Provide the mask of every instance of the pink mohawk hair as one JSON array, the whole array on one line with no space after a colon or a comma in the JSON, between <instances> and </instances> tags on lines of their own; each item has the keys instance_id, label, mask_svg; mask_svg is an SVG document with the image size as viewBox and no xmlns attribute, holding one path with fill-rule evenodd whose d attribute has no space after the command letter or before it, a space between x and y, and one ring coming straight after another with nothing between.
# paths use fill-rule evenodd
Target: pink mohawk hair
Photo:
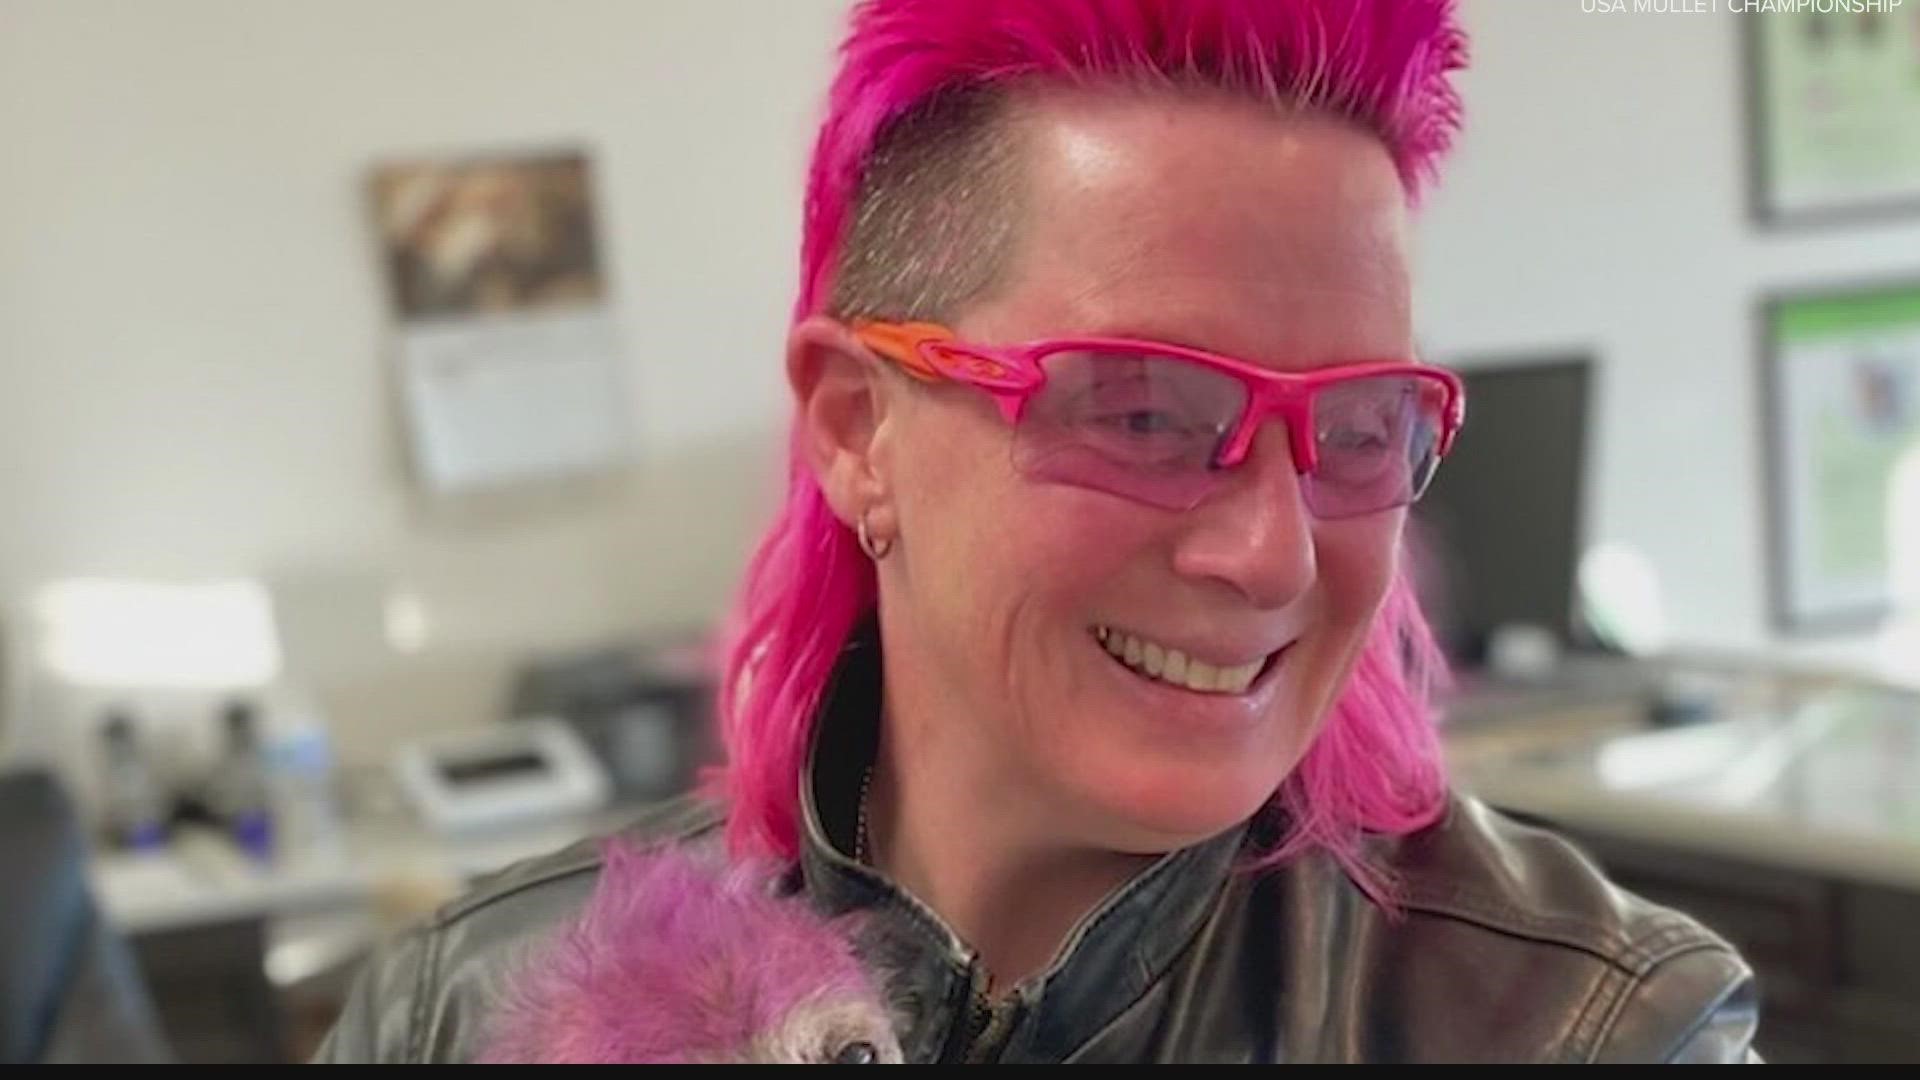
<instances>
[{"instance_id":1,"label":"pink mohawk hair","mask_svg":"<svg viewBox=\"0 0 1920 1080\"><path fill-rule=\"evenodd\" d=\"M824 307L867 160L886 125L941 91L1029 80L1197 80L1282 107L1321 108L1356 119L1377 133L1394 158L1410 203L1418 203L1461 123L1461 103L1449 77L1466 62L1466 42L1450 0L866 0L855 9L809 172L796 322ZM788 499L759 545L725 629L719 712L727 762L710 780L729 808L728 841L735 852L791 858L798 850L798 784L816 711L849 633L876 601L875 575L847 527L831 512L796 440L790 451ZM1309 754L1275 797L1289 824L1288 837L1263 863L1325 847L1378 897L1381 886L1362 865L1358 842L1365 831L1406 834L1443 814L1446 794L1428 696L1446 672L1403 568L1379 614L1354 672Z\"/></svg>"},{"instance_id":2,"label":"pink mohawk hair","mask_svg":"<svg viewBox=\"0 0 1920 1080\"><path fill-rule=\"evenodd\" d=\"M1451 0L868 0L856 8L813 157L805 206L801 288L794 319L814 313L830 292L831 274L868 155L886 124L942 90L1036 77L1066 80L1197 77L1278 105L1315 106L1370 123L1393 155L1410 200L1417 200L1460 125L1462 106L1448 75L1465 64L1466 42L1453 17Z\"/></svg>"}]
</instances>

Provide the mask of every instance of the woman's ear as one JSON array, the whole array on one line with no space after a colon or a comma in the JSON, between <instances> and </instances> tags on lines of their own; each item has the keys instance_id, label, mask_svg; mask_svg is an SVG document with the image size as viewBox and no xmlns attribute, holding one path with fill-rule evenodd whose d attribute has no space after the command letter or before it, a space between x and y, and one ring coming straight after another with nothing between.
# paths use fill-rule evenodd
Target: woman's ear
<instances>
[{"instance_id":1,"label":"woman's ear","mask_svg":"<svg viewBox=\"0 0 1920 1080\"><path fill-rule=\"evenodd\" d=\"M787 340L787 375L795 396L801 446L835 515L851 527L876 506L890 516L890 474L887 450L892 433L894 387L866 349L840 321L815 314L794 325Z\"/></svg>"}]
</instances>

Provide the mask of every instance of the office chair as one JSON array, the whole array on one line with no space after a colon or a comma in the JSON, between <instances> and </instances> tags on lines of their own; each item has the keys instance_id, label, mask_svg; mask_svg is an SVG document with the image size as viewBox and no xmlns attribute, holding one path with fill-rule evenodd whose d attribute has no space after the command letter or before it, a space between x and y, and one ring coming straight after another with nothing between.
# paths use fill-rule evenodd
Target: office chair
<instances>
[{"instance_id":1,"label":"office chair","mask_svg":"<svg viewBox=\"0 0 1920 1080\"><path fill-rule=\"evenodd\" d=\"M0 771L0 1063L84 1062L105 1063L163 1062L172 1060L138 968L126 943L100 913L89 886L86 838L73 805L53 775L35 768Z\"/></svg>"}]
</instances>

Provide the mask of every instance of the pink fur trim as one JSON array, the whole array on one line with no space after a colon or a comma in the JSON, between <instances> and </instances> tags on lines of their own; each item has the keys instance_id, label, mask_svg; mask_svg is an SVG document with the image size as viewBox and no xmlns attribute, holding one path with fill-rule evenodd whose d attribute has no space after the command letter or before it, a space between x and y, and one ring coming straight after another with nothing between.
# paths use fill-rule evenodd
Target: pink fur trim
<instances>
[{"instance_id":1,"label":"pink fur trim","mask_svg":"<svg viewBox=\"0 0 1920 1080\"><path fill-rule=\"evenodd\" d=\"M609 841L596 889L582 913L535 953L512 982L491 1027L482 1060L495 1063L682 1063L734 1059L801 1005L852 999L885 1014L875 984L855 955L847 935L852 923L818 917L801 899L775 896L775 869L768 863L726 864L670 847L643 849Z\"/></svg>"}]
</instances>

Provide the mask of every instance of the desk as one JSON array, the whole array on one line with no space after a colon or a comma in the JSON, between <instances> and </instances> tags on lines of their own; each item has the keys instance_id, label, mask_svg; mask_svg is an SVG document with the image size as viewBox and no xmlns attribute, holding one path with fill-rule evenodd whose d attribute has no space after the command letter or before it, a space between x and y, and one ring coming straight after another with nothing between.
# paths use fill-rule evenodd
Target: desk
<instances>
[{"instance_id":1,"label":"desk","mask_svg":"<svg viewBox=\"0 0 1920 1080\"><path fill-rule=\"evenodd\" d=\"M1760 1047L1770 1060L1814 1062L1908 1061L1920 1056L1920 883L1920 694L1886 688L1836 685L1733 696L1699 722L1669 727L1650 726L1645 697L1629 694L1545 699L1469 700L1445 738L1455 784L1505 811L1554 828L1581 844L1625 888L1695 916L1731 940L1757 969L1764 1003Z\"/></svg>"},{"instance_id":2,"label":"desk","mask_svg":"<svg viewBox=\"0 0 1920 1080\"><path fill-rule=\"evenodd\" d=\"M290 990L345 975L382 935L425 916L477 877L621 827L637 809L622 807L465 838L430 834L409 818L350 820L338 850L328 857L270 866L255 862L217 832L188 829L156 853L101 853L89 867L96 895L106 916L129 936L146 975L170 1041L183 1060L194 1063L276 1061L309 1053L313 1032L291 1032L280 1001Z\"/></svg>"},{"instance_id":3,"label":"desk","mask_svg":"<svg viewBox=\"0 0 1920 1080\"><path fill-rule=\"evenodd\" d=\"M1449 729L1445 746L1456 784L1496 804L1615 836L1676 845L1729 858L1920 893L1920 693L1861 686L1829 689L1770 706L1737 705L1698 722L1663 728L1650 726L1638 699L1572 701L1555 707L1471 716Z\"/></svg>"},{"instance_id":4,"label":"desk","mask_svg":"<svg viewBox=\"0 0 1920 1080\"><path fill-rule=\"evenodd\" d=\"M584 837L617 829L635 810L625 807L472 836L454 837L432 834L410 820L349 821L341 848L331 856L274 865L258 863L214 831L187 829L164 849L149 853L112 852L96 856L90 869L102 908L114 923L134 935L250 918L304 915L372 905L394 889L419 888L441 883L455 887L515 862L562 848Z\"/></svg>"}]
</instances>

